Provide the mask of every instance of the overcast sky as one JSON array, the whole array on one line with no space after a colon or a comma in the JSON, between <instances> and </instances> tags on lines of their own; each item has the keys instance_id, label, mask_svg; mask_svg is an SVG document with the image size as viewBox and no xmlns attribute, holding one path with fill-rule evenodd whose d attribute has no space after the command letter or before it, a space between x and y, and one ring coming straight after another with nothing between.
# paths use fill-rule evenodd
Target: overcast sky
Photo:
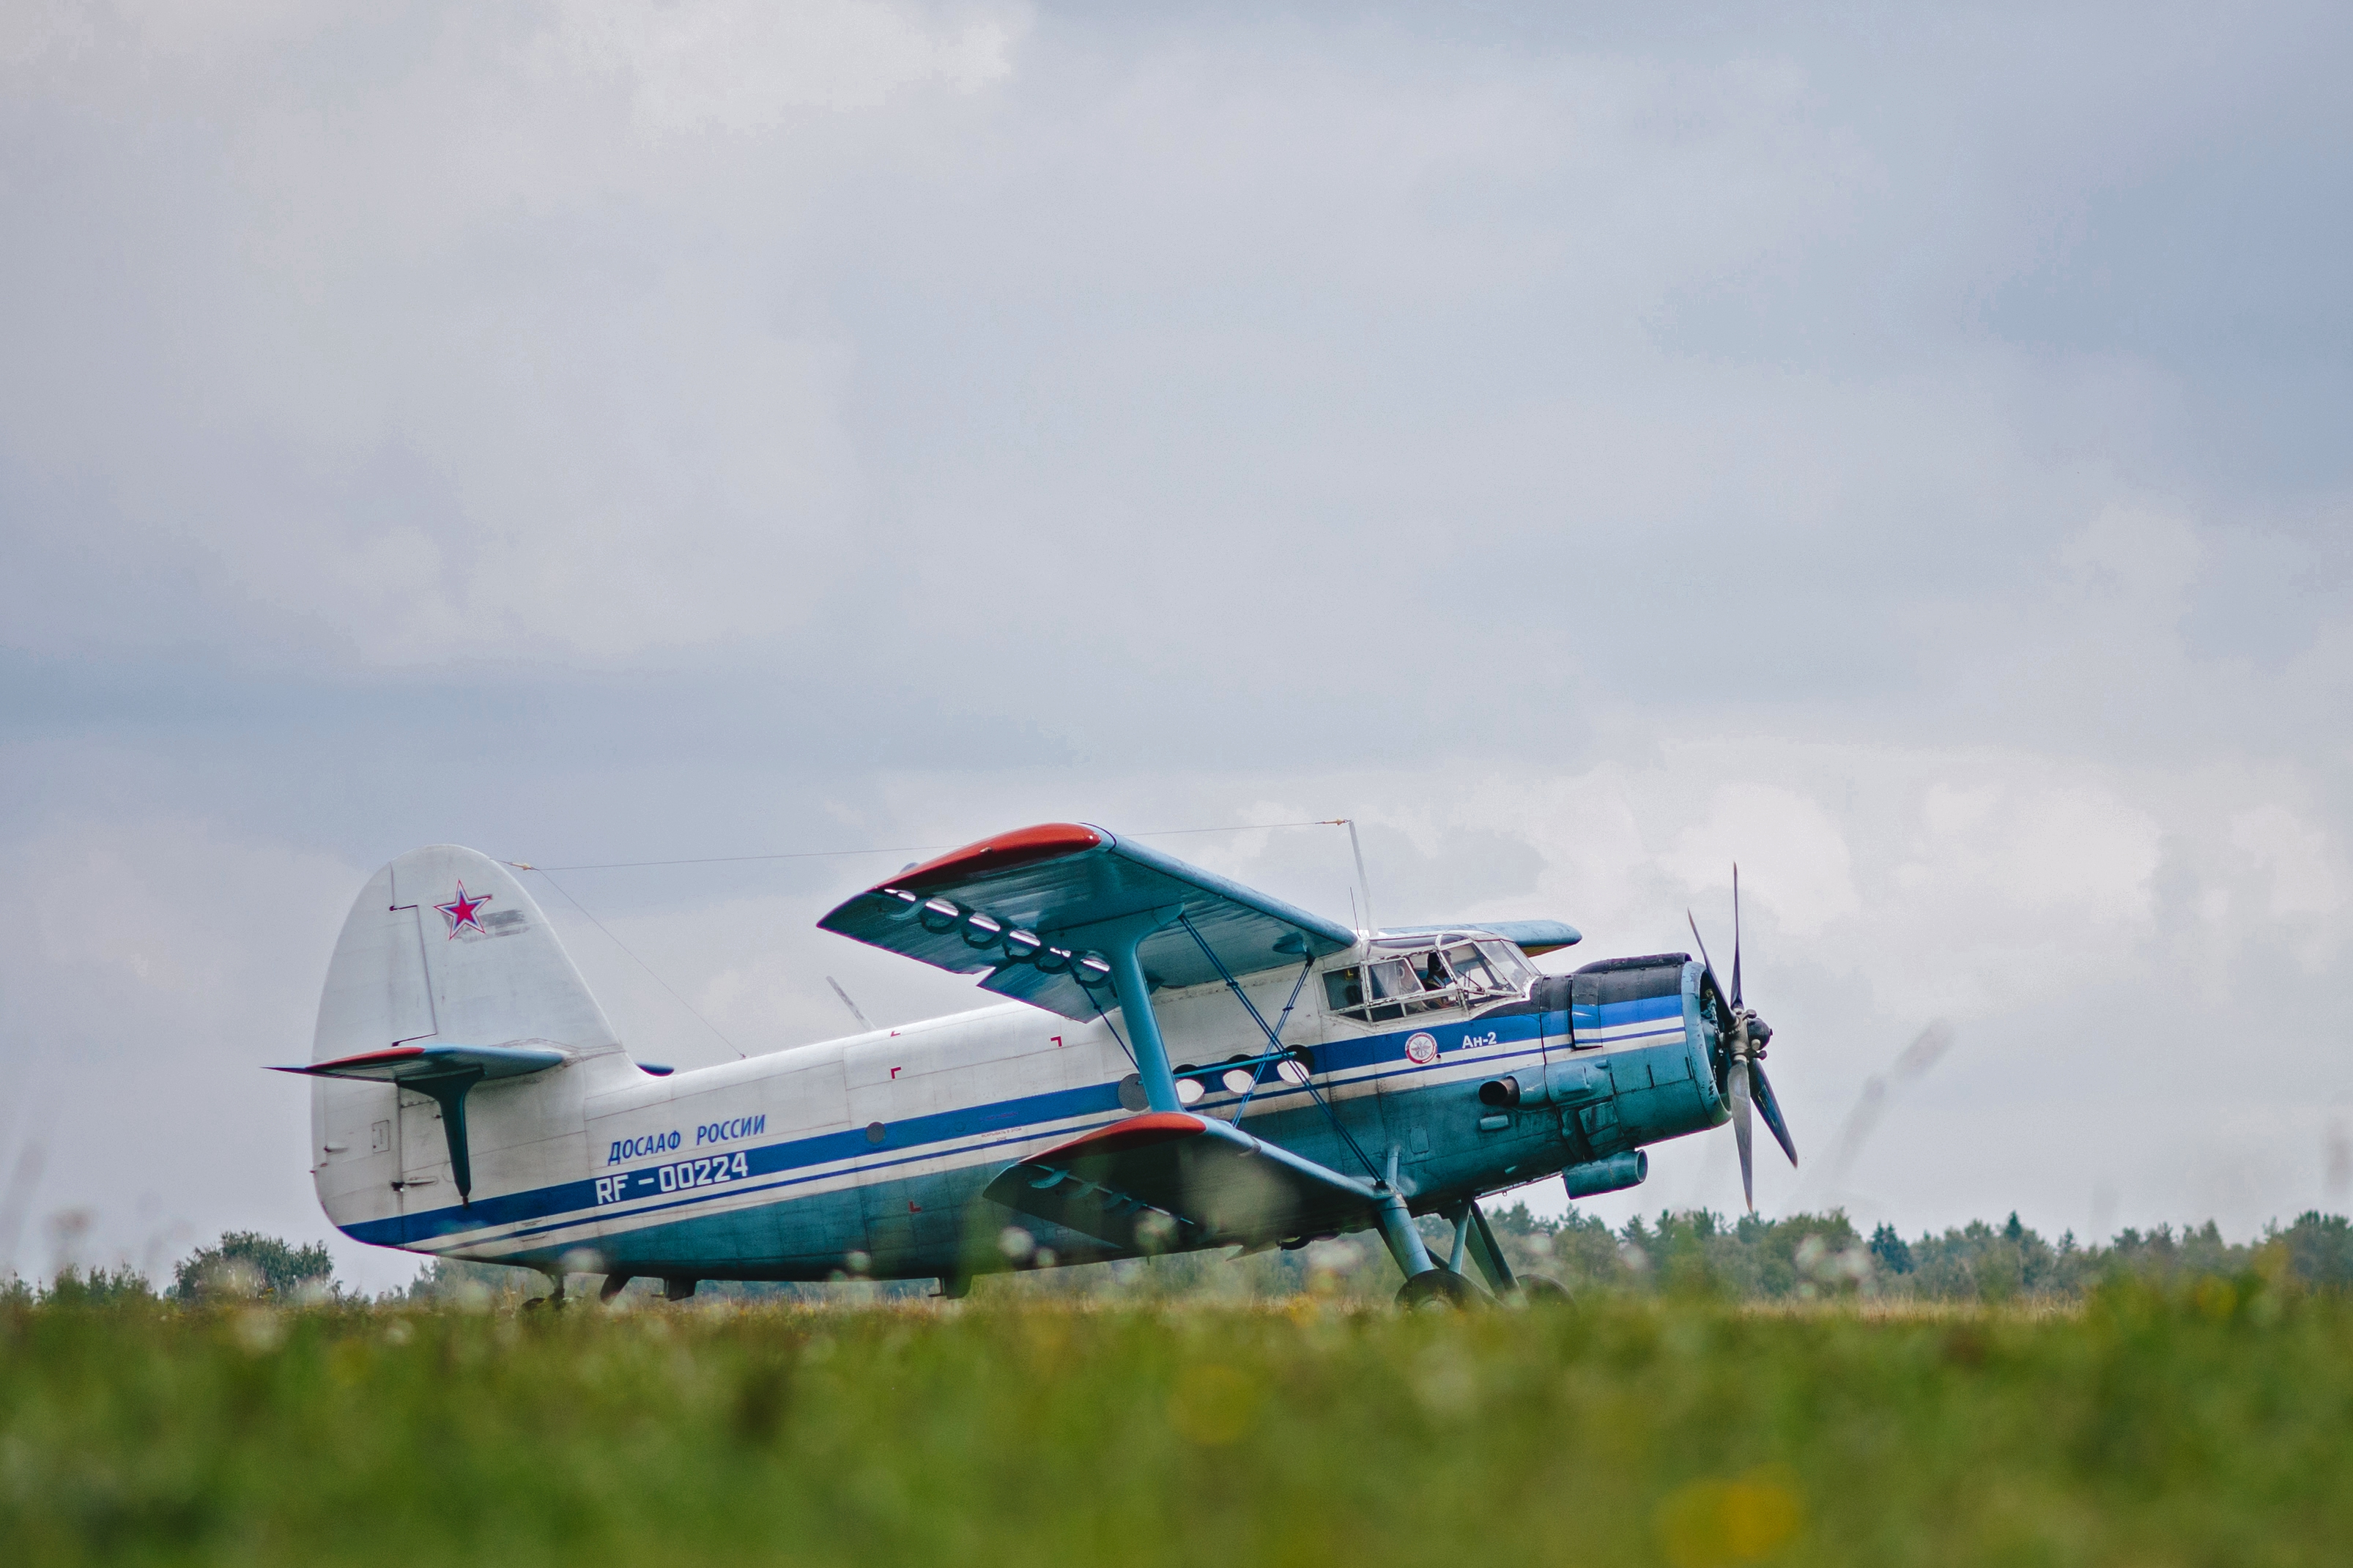
<instances>
[{"instance_id":1,"label":"overcast sky","mask_svg":"<svg viewBox=\"0 0 2353 1568\"><path fill-rule=\"evenodd\" d=\"M1381 921L1549 915L1588 932L1574 961L1683 946L1686 905L1729 942L1728 865L1742 862L1749 985L1808 1170L1760 1163L1764 1210L1829 1205L1912 1231L2015 1210L2048 1233L2217 1218L2231 1234L2348 1200L2353 1051L2340 1033L2353 938L2353 21L2331 6L1400 7L406 4L201 0L133 9L17 0L0 6L0 1267L127 1258L153 1270L226 1227L326 1237L306 1173L306 1090L259 1066L304 1059L327 953L360 882L400 849L446 840L547 866L942 844L1063 816L1130 831L1356 816ZM812 930L832 901L912 858L568 871L534 887L638 1053L694 1066L841 1033L831 973L880 1021L966 1005L970 985ZM1158 846L1345 920L1354 873L1335 828L1156 839ZM1728 1133L1655 1150L1651 1184L1597 1212L1739 1203ZM1841 1171L1828 1155L1864 1083L1936 1018L1956 1041ZM412 1265L337 1241L345 1278L383 1286Z\"/></svg>"}]
</instances>

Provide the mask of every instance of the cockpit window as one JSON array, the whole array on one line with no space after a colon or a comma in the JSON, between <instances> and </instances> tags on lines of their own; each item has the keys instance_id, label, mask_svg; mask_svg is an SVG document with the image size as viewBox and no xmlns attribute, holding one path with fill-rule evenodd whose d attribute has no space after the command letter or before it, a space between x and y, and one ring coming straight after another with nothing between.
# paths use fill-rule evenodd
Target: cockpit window
<instances>
[{"instance_id":1,"label":"cockpit window","mask_svg":"<svg viewBox=\"0 0 2353 1568\"><path fill-rule=\"evenodd\" d=\"M1476 945L1467 942L1446 949L1444 956L1466 990L1475 992L1497 991L1504 988L1502 982L1493 972L1486 959Z\"/></svg>"},{"instance_id":2,"label":"cockpit window","mask_svg":"<svg viewBox=\"0 0 2353 1568\"><path fill-rule=\"evenodd\" d=\"M1369 963L1325 972L1324 978L1329 1011L1366 1022L1383 1022L1520 994L1536 974L1512 943L1482 939L1459 941L1376 959Z\"/></svg>"},{"instance_id":3,"label":"cockpit window","mask_svg":"<svg viewBox=\"0 0 2353 1568\"><path fill-rule=\"evenodd\" d=\"M1536 976L1536 973L1517 946L1512 943L1497 941L1482 941L1478 943L1479 950L1507 989L1516 992L1525 989Z\"/></svg>"},{"instance_id":4,"label":"cockpit window","mask_svg":"<svg viewBox=\"0 0 2353 1568\"><path fill-rule=\"evenodd\" d=\"M1410 938L1383 937L1377 944L1386 954L1366 963L1326 972L1324 978L1329 1012L1365 1022L1384 1022L1523 993L1537 974L1514 943L1461 932L1451 941L1437 935L1421 939L1427 945L1412 948Z\"/></svg>"},{"instance_id":5,"label":"cockpit window","mask_svg":"<svg viewBox=\"0 0 2353 1568\"><path fill-rule=\"evenodd\" d=\"M1451 992L1431 993L1425 961L1436 958L1435 952L1407 957L1382 958L1366 964L1327 972L1324 976L1328 1005L1333 1012L1366 1021L1381 1022L1453 1005ZM1441 965L1437 984L1442 988L1449 984Z\"/></svg>"},{"instance_id":6,"label":"cockpit window","mask_svg":"<svg viewBox=\"0 0 2353 1568\"><path fill-rule=\"evenodd\" d=\"M1423 988L1419 977L1408 961L1398 959L1383 959L1366 966L1370 998L1377 1002L1419 996Z\"/></svg>"}]
</instances>

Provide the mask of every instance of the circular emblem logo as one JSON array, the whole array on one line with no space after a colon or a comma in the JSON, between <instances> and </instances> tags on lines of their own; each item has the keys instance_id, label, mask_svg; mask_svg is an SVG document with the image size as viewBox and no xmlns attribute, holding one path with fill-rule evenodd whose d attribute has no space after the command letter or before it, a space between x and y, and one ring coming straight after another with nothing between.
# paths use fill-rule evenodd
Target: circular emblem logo
<instances>
[{"instance_id":1,"label":"circular emblem logo","mask_svg":"<svg viewBox=\"0 0 2353 1568\"><path fill-rule=\"evenodd\" d=\"M1406 1057L1413 1064L1425 1066L1436 1061L1440 1053L1439 1046L1434 1037L1427 1032L1419 1032L1409 1037L1405 1048Z\"/></svg>"}]
</instances>

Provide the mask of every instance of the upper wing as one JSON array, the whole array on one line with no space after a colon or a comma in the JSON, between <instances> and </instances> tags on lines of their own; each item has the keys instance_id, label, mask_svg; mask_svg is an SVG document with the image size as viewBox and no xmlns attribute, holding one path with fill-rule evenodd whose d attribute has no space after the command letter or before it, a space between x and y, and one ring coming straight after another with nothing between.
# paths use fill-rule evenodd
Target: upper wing
<instances>
[{"instance_id":1,"label":"upper wing","mask_svg":"<svg viewBox=\"0 0 2353 1568\"><path fill-rule=\"evenodd\" d=\"M1118 1247L1141 1251L1234 1243L1261 1244L1360 1226L1380 1199L1370 1187L1212 1119L1182 1112L1145 1112L1103 1127L1014 1164L992 1181L984 1195L1018 1212L1055 1222Z\"/></svg>"},{"instance_id":2,"label":"upper wing","mask_svg":"<svg viewBox=\"0 0 2353 1568\"><path fill-rule=\"evenodd\" d=\"M1581 942L1581 932L1564 922L1551 920L1461 921L1446 924L1384 928L1384 934L1394 935L1421 934L1437 935L1461 932L1486 932L1512 942L1532 958Z\"/></svg>"},{"instance_id":3,"label":"upper wing","mask_svg":"<svg viewBox=\"0 0 2353 1568\"><path fill-rule=\"evenodd\" d=\"M1154 910L1166 910L1172 924L1142 941L1138 958L1150 982L1184 987L1214 980L1219 973L1202 945L1235 976L1344 951L1357 941L1348 929L1091 826L1051 823L995 837L912 868L844 902L820 920L820 927L959 973L990 972L982 986L1079 1020L1098 1011L1071 970L1088 967L1091 926Z\"/></svg>"}]
</instances>

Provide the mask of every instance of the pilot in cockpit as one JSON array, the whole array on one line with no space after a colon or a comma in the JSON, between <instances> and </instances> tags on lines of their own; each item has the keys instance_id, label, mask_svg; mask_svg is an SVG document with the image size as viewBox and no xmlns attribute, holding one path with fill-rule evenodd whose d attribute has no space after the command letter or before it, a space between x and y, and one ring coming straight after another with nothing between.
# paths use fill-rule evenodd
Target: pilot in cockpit
<instances>
[{"instance_id":1,"label":"pilot in cockpit","mask_svg":"<svg viewBox=\"0 0 2353 1568\"><path fill-rule=\"evenodd\" d=\"M1451 982L1451 977L1441 955L1433 949L1416 966L1416 971L1425 991L1437 991L1444 989Z\"/></svg>"}]
</instances>

